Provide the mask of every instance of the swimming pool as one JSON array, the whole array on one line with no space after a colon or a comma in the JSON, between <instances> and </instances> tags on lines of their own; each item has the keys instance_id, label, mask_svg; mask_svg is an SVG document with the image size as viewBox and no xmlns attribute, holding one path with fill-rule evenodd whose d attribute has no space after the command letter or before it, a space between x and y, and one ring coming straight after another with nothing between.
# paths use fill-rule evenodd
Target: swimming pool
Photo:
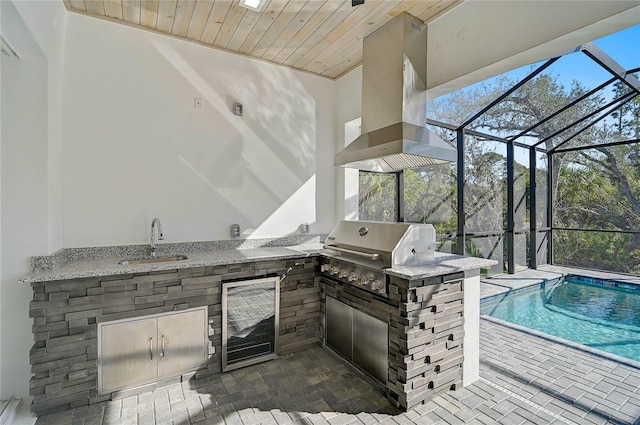
<instances>
[{"instance_id":1,"label":"swimming pool","mask_svg":"<svg viewBox=\"0 0 640 425\"><path fill-rule=\"evenodd\" d=\"M573 275L569 275L561 279L547 282L510 293L483 299L481 303L481 313L493 317L620 356L640 362L640 287L628 284L609 281L596 280Z\"/></svg>"}]
</instances>

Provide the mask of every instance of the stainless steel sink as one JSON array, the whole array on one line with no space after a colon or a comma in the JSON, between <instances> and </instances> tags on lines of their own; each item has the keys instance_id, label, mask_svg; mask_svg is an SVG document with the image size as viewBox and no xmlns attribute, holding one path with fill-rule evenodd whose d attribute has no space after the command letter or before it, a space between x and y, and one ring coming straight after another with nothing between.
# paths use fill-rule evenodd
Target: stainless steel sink
<instances>
[{"instance_id":1,"label":"stainless steel sink","mask_svg":"<svg viewBox=\"0 0 640 425\"><path fill-rule=\"evenodd\" d=\"M147 264L154 263L173 262L186 260L189 258L185 255L175 255L173 256L151 257L140 258L134 259L128 259L122 260L117 263L120 265L126 265Z\"/></svg>"}]
</instances>

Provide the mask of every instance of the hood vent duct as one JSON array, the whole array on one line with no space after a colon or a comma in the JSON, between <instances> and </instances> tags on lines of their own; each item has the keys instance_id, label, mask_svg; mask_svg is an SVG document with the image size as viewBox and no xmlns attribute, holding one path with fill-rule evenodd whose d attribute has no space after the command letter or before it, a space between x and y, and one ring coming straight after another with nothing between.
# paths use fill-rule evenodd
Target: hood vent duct
<instances>
[{"instance_id":1,"label":"hood vent duct","mask_svg":"<svg viewBox=\"0 0 640 425\"><path fill-rule=\"evenodd\" d=\"M362 111L361 135L335 157L335 165L377 172L391 172L457 160L457 150L425 127L426 113L426 77L427 29L424 23L404 11L364 39L363 44Z\"/></svg>"}]
</instances>

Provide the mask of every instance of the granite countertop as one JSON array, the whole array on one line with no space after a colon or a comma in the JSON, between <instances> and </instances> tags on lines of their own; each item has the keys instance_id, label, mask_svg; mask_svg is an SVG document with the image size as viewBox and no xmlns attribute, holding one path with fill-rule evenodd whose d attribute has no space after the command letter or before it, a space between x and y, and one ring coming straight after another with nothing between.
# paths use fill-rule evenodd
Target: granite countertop
<instances>
[{"instance_id":1,"label":"granite countertop","mask_svg":"<svg viewBox=\"0 0 640 425\"><path fill-rule=\"evenodd\" d=\"M458 272L471 270L498 264L496 260L485 259L483 258L469 257L446 253L439 252L435 252L433 263L427 264L422 266L406 267L400 267L385 269L386 274L410 280L422 279L435 276L445 275Z\"/></svg>"},{"instance_id":2,"label":"granite countertop","mask_svg":"<svg viewBox=\"0 0 640 425\"><path fill-rule=\"evenodd\" d=\"M137 256L110 253L92 254L85 257L77 255L51 267L38 268L21 278L19 282L26 283L54 281L162 271L201 267L207 267L250 262L288 259L322 255L324 251L321 243L314 242L285 246L271 246L225 249L193 249L182 252L158 254L164 256L180 253L187 255L187 260L141 264L119 265L118 261ZM423 266L384 269L386 274L410 280L419 279L476 269L498 263L493 260L436 252L434 262Z\"/></svg>"},{"instance_id":3,"label":"granite countertop","mask_svg":"<svg viewBox=\"0 0 640 425\"><path fill-rule=\"evenodd\" d=\"M283 247L262 247L238 249L220 249L195 252L186 252L188 259L179 261L129 265L121 265L117 262L126 258L114 257L79 259L66 262L50 269L40 270L34 270L18 280L23 283L43 282L106 276L130 274L213 266L244 263L249 262L300 258L318 255L322 250L322 244L316 243L312 243Z\"/></svg>"}]
</instances>

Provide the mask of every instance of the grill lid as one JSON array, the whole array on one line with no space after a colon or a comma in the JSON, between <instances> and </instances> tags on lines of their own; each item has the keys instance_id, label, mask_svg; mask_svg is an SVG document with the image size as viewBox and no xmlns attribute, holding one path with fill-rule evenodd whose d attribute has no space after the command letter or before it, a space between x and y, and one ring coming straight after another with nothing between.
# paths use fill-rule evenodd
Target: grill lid
<instances>
[{"instance_id":1,"label":"grill lid","mask_svg":"<svg viewBox=\"0 0 640 425\"><path fill-rule=\"evenodd\" d=\"M339 222L326 239L324 248L345 256L352 256L361 259L366 259L373 264L382 267L403 267L423 265L433 261L436 244L436 233L432 224L418 224L363 221L345 221Z\"/></svg>"}]
</instances>

